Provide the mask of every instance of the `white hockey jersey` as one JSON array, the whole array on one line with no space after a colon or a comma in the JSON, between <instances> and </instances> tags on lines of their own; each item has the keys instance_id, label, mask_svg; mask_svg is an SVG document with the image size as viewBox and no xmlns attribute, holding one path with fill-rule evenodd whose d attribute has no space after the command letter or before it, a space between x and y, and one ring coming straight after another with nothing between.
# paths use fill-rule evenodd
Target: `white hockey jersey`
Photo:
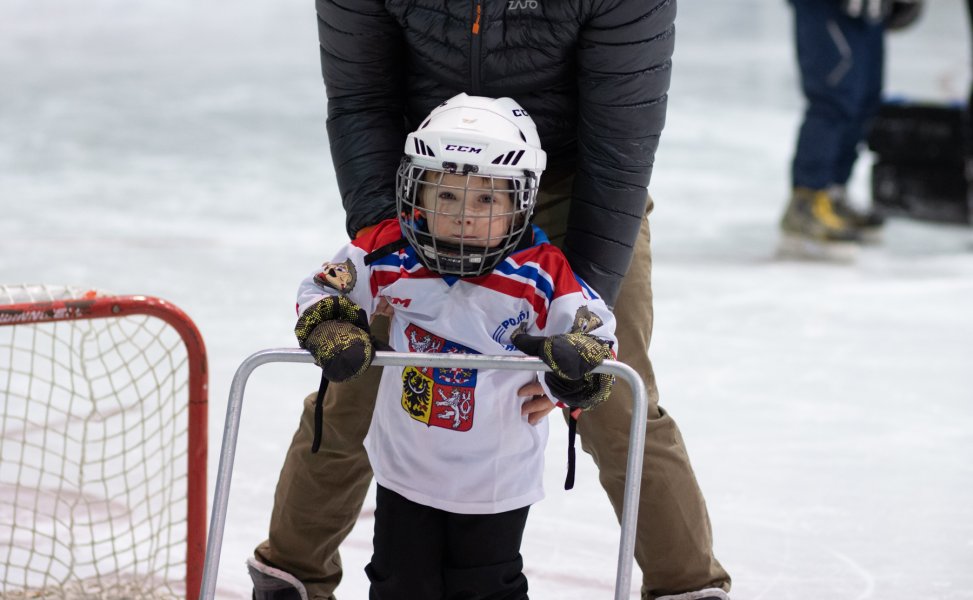
<instances>
[{"instance_id":1,"label":"white hockey jersey","mask_svg":"<svg viewBox=\"0 0 973 600\"><path fill-rule=\"evenodd\" d=\"M411 247L391 252L366 267L365 256L402 238L397 220L387 220L343 248L332 261L324 264L301 283L298 294L299 314L327 295L344 294L371 316L383 297L395 311L391 320L390 343L399 352L443 352L500 355L522 355L510 342L510 334L523 322L529 334L546 336L573 331L587 332L615 343L614 318L602 300L572 272L563 254L534 229L534 245L515 252L486 276L464 279L436 274L422 266ZM548 434L547 419L532 427L521 414L522 399L516 390L537 378L536 372L386 367L383 371L379 394L365 445L377 482L414 502L455 513L494 514L530 505L543 497L544 450Z\"/></svg>"}]
</instances>

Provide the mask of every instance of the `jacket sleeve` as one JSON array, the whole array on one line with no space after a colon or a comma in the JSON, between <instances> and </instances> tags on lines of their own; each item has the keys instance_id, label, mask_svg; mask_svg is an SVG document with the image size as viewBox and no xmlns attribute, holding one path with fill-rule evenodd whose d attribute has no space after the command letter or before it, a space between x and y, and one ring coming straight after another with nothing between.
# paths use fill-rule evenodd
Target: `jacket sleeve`
<instances>
[{"instance_id":1,"label":"jacket sleeve","mask_svg":"<svg viewBox=\"0 0 973 600\"><path fill-rule=\"evenodd\" d=\"M351 238L362 228L395 216L394 174L402 153L406 130L403 95L405 86L402 80L406 52L398 25L385 9L382 0L316 0L321 66L328 99L327 124L332 159L345 212L347 232Z\"/></svg>"},{"instance_id":2,"label":"jacket sleeve","mask_svg":"<svg viewBox=\"0 0 973 600\"><path fill-rule=\"evenodd\" d=\"M623 277L630 265L636 238L647 207L649 182L660 135L664 126L673 52L676 0L610 0L591 18L582 32L578 50L579 121L578 132L578 161L564 250L574 270L613 306Z\"/></svg>"}]
</instances>

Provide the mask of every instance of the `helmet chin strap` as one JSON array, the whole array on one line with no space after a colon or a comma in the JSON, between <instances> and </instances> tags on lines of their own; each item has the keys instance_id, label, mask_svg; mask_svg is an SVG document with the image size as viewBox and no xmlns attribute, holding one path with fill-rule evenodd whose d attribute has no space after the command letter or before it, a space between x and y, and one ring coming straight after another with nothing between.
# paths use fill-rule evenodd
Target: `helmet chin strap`
<instances>
[{"instance_id":1,"label":"helmet chin strap","mask_svg":"<svg viewBox=\"0 0 973 600\"><path fill-rule=\"evenodd\" d=\"M416 249L423 256L424 260L432 270L462 277L467 276L481 276L482 264L485 258L490 254L491 248L483 246L467 245L462 246L437 240L433 243L420 243L420 247ZM468 271L471 275L464 275ZM495 252L500 252L498 248Z\"/></svg>"},{"instance_id":2,"label":"helmet chin strap","mask_svg":"<svg viewBox=\"0 0 973 600\"><path fill-rule=\"evenodd\" d=\"M434 245L430 243L420 243L416 251L421 254L428 263L444 267L453 274L462 277L478 277L486 274L480 267L484 259L495 253L501 253L505 255L496 262L501 263L510 254L529 247L533 244L533 231L531 226L528 222L521 230L518 239L503 243L494 248L482 246L468 245L461 246L447 242L436 241ZM458 272L467 271L474 271L469 275L463 275Z\"/></svg>"}]
</instances>

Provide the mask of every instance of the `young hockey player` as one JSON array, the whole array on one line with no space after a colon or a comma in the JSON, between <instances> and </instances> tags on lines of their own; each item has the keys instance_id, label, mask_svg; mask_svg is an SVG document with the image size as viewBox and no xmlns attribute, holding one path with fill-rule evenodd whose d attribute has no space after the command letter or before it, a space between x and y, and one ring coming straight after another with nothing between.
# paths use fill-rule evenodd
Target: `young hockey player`
<instances>
[{"instance_id":1,"label":"young hockey player","mask_svg":"<svg viewBox=\"0 0 973 600\"><path fill-rule=\"evenodd\" d=\"M538 356L553 369L539 380L547 396L575 409L589 409L608 397L613 378L591 372L603 359L613 357L614 319L604 302L570 270L566 258L529 222L546 159L532 120L514 100L457 95L436 108L406 142L406 153L397 172L397 219L386 220L342 249L335 257L302 282L299 289L297 337L331 381L347 381L365 373L375 350L368 326L369 317L385 305L392 309L390 343L396 351ZM373 556L367 568L372 600L527 599L520 546L529 506L542 498L543 453L549 431L546 419L532 426L522 414L518 389L538 376L533 372L415 367L383 369L378 399L365 445L378 487Z\"/></svg>"}]
</instances>

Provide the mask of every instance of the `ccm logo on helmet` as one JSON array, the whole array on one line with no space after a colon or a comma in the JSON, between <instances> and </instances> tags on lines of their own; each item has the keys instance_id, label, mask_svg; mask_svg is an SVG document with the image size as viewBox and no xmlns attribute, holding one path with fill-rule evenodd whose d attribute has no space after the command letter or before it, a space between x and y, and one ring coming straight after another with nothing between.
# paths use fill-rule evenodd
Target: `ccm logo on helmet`
<instances>
[{"instance_id":1,"label":"ccm logo on helmet","mask_svg":"<svg viewBox=\"0 0 973 600\"><path fill-rule=\"evenodd\" d=\"M482 152L482 148L479 148L470 146L451 144L447 144L444 150L470 153L474 153L478 154Z\"/></svg>"},{"instance_id":2,"label":"ccm logo on helmet","mask_svg":"<svg viewBox=\"0 0 973 600\"><path fill-rule=\"evenodd\" d=\"M525 117L529 116L526 110L522 109L513 109L512 112L513 116L518 117Z\"/></svg>"}]
</instances>

